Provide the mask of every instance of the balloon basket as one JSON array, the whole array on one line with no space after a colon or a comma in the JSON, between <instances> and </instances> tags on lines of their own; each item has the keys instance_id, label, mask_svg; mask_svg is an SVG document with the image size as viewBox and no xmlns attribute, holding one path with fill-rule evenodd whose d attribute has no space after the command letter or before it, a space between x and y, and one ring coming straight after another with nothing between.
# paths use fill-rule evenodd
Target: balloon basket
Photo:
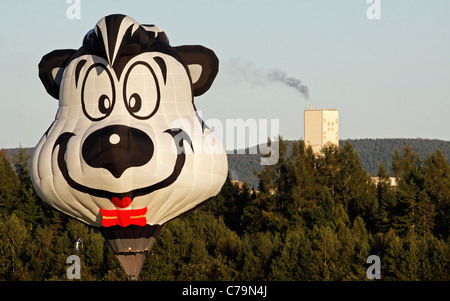
<instances>
[{"instance_id":1,"label":"balloon basket","mask_svg":"<svg viewBox=\"0 0 450 301\"><path fill-rule=\"evenodd\" d=\"M128 280L137 280L144 263L147 255L151 249L156 239L162 228L162 225L147 225L142 226L131 225L127 227L114 226L112 227L101 227L100 231L114 252L124 270L128 276Z\"/></svg>"}]
</instances>

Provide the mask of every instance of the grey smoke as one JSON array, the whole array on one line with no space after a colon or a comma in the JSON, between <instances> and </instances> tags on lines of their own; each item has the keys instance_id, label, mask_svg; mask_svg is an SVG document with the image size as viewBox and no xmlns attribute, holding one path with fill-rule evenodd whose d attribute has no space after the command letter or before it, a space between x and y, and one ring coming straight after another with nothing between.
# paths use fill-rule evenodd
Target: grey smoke
<instances>
[{"instance_id":1,"label":"grey smoke","mask_svg":"<svg viewBox=\"0 0 450 301\"><path fill-rule=\"evenodd\" d=\"M269 78L269 79L280 82L286 85L295 89L302 94L305 98L307 101L309 98L309 88L305 85L298 79L293 77L288 76L284 71L280 70L270 70L267 74Z\"/></svg>"},{"instance_id":2,"label":"grey smoke","mask_svg":"<svg viewBox=\"0 0 450 301\"><path fill-rule=\"evenodd\" d=\"M300 93L306 100L309 100L309 87L303 84L300 79L290 76L285 72L279 69L271 69L267 70L264 68L256 66L254 62L243 62L239 59L235 58L230 60L224 64L225 69L228 69L230 73L235 79L240 80L244 80L251 83L255 85L266 85L272 82L278 82L294 89Z\"/></svg>"}]
</instances>

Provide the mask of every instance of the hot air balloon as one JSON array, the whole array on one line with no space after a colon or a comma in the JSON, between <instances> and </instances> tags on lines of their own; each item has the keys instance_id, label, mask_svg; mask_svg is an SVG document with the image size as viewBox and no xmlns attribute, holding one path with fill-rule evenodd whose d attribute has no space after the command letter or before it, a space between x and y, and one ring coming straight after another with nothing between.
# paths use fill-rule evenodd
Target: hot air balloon
<instances>
[{"instance_id":1,"label":"hot air balloon","mask_svg":"<svg viewBox=\"0 0 450 301\"><path fill-rule=\"evenodd\" d=\"M203 121L194 104L194 97L204 94L211 86L218 72L218 59L212 50L198 45L172 47L165 32L155 25L144 25L127 16L115 14L104 17L85 36L79 49L54 50L44 56L39 64L39 76L47 92L60 102L55 119L36 146L31 159L31 177L36 191L43 201L67 215L98 228L114 251L130 279L137 279L147 254L165 223L194 208L218 193L226 179L228 171L227 158L221 142Z\"/></svg>"}]
</instances>

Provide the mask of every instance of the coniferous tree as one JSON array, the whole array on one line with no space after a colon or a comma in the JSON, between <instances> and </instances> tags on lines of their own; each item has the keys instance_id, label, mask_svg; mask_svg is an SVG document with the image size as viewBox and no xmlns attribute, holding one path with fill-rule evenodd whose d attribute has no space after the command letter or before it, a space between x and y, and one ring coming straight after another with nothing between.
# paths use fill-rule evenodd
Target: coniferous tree
<instances>
[{"instance_id":1,"label":"coniferous tree","mask_svg":"<svg viewBox=\"0 0 450 301\"><path fill-rule=\"evenodd\" d=\"M339 164L339 173L337 177L336 194L335 201L342 202L347 209L351 220L358 216L368 219L369 213L367 209L374 205L376 198L376 190L368 173L362 168L359 156L354 150L352 146L349 142L346 142L344 146L339 149L339 154L338 158Z\"/></svg>"},{"instance_id":2,"label":"coniferous tree","mask_svg":"<svg viewBox=\"0 0 450 301\"><path fill-rule=\"evenodd\" d=\"M29 160L31 155L25 148L19 147L16 153L12 155L12 163L14 167L14 169L20 182L22 187L26 189L32 188L33 187L30 176Z\"/></svg>"},{"instance_id":3,"label":"coniferous tree","mask_svg":"<svg viewBox=\"0 0 450 301\"><path fill-rule=\"evenodd\" d=\"M27 280L27 273L24 261L23 260L28 240L29 242L29 235L23 221L15 214L13 213L5 218L0 219L0 268L2 280Z\"/></svg>"},{"instance_id":4,"label":"coniferous tree","mask_svg":"<svg viewBox=\"0 0 450 301\"><path fill-rule=\"evenodd\" d=\"M329 143L324 146L321 150L321 152L317 159L317 171L320 175L321 184L329 190L332 198L336 197L335 196L336 190L336 186L341 167L339 163L339 148L333 144ZM345 207L348 204L344 204Z\"/></svg>"},{"instance_id":5,"label":"coniferous tree","mask_svg":"<svg viewBox=\"0 0 450 301\"><path fill-rule=\"evenodd\" d=\"M391 183L390 178L384 166L381 162L379 165L379 170L377 175L379 180L377 184L377 194L376 203L373 209L371 220L373 227L373 232L379 232L386 233L392 226L393 221L395 217L393 213L396 205L396 194L395 189L391 187Z\"/></svg>"},{"instance_id":6,"label":"coniferous tree","mask_svg":"<svg viewBox=\"0 0 450 301\"><path fill-rule=\"evenodd\" d=\"M292 206L294 210L301 214L305 210L307 210L313 206L314 206L320 189L317 184L319 175L316 171L316 158L312 150L311 146L306 147L304 141L300 139L299 143L294 143L292 147L292 154L290 158L291 170L292 173L295 177L295 184L291 191L291 195L293 203Z\"/></svg>"},{"instance_id":7,"label":"coniferous tree","mask_svg":"<svg viewBox=\"0 0 450 301\"><path fill-rule=\"evenodd\" d=\"M447 238L450 233L450 167L447 161L444 157L442 151L438 150L434 153L430 154L424 162L424 165L422 169L425 190L429 196L431 204L435 205L435 220L436 224L435 229L435 233L440 236Z\"/></svg>"},{"instance_id":8,"label":"coniferous tree","mask_svg":"<svg viewBox=\"0 0 450 301\"><path fill-rule=\"evenodd\" d=\"M398 184L397 199L397 204L394 211L395 219L393 224L398 233L403 236L410 232L415 230L417 217L417 202L416 198L418 194L423 186L422 178L419 172L419 158L417 153L412 150L411 146L408 145L402 149L401 153L397 151L393 154L392 167L396 175Z\"/></svg>"},{"instance_id":9,"label":"coniferous tree","mask_svg":"<svg viewBox=\"0 0 450 301\"><path fill-rule=\"evenodd\" d=\"M10 159L7 155L5 151L1 150L0 153L0 208L3 212L3 214L7 213L11 213L18 208L20 203L19 199L20 193L20 183L18 178L11 164Z\"/></svg>"},{"instance_id":10,"label":"coniferous tree","mask_svg":"<svg viewBox=\"0 0 450 301\"><path fill-rule=\"evenodd\" d=\"M423 180L419 172L420 163L420 159L418 153L414 151L410 145L408 145L402 149L401 154L397 149L394 153L392 157L392 168L395 174L398 183L402 182L408 182L412 181L421 188L423 187Z\"/></svg>"},{"instance_id":11,"label":"coniferous tree","mask_svg":"<svg viewBox=\"0 0 450 301\"><path fill-rule=\"evenodd\" d=\"M397 232L398 233L403 236L409 232L414 231L417 212L416 207L416 195L420 192L417 186L412 179L409 182L401 181L399 186L398 195L397 205L395 209L395 219L393 225Z\"/></svg>"},{"instance_id":12,"label":"coniferous tree","mask_svg":"<svg viewBox=\"0 0 450 301\"><path fill-rule=\"evenodd\" d=\"M415 219L414 223L416 227L415 230L418 235L425 236L432 233L435 225L435 209L434 211L435 206L431 203L430 199L427 194L423 189L418 194L416 198L416 203L415 205L416 211Z\"/></svg>"}]
</instances>

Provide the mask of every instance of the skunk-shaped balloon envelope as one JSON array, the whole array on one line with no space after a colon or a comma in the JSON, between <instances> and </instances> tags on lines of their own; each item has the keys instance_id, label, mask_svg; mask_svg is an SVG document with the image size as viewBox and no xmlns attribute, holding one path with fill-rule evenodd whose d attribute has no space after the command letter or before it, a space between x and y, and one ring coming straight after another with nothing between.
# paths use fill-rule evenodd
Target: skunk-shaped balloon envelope
<instances>
[{"instance_id":1,"label":"skunk-shaped balloon envelope","mask_svg":"<svg viewBox=\"0 0 450 301\"><path fill-rule=\"evenodd\" d=\"M220 141L204 123L196 110L193 99L209 89L218 71L218 60L213 51L202 46L170 46L167 35L155 25L142 25L125 15L110 15L103 18L85 36L81 47L77 50L68 49L52 51L43 57L39 65L39 76L48 93L59 101L59 107L54 121L36 146L31 160L31 177L38 195L51 206L72 217L99 228L117 255L125 270L131 278L137 277L145 257L164 223L197 206L219 192L227 176L228 169L226 154Z\"/></svg>"}]
</instances>

